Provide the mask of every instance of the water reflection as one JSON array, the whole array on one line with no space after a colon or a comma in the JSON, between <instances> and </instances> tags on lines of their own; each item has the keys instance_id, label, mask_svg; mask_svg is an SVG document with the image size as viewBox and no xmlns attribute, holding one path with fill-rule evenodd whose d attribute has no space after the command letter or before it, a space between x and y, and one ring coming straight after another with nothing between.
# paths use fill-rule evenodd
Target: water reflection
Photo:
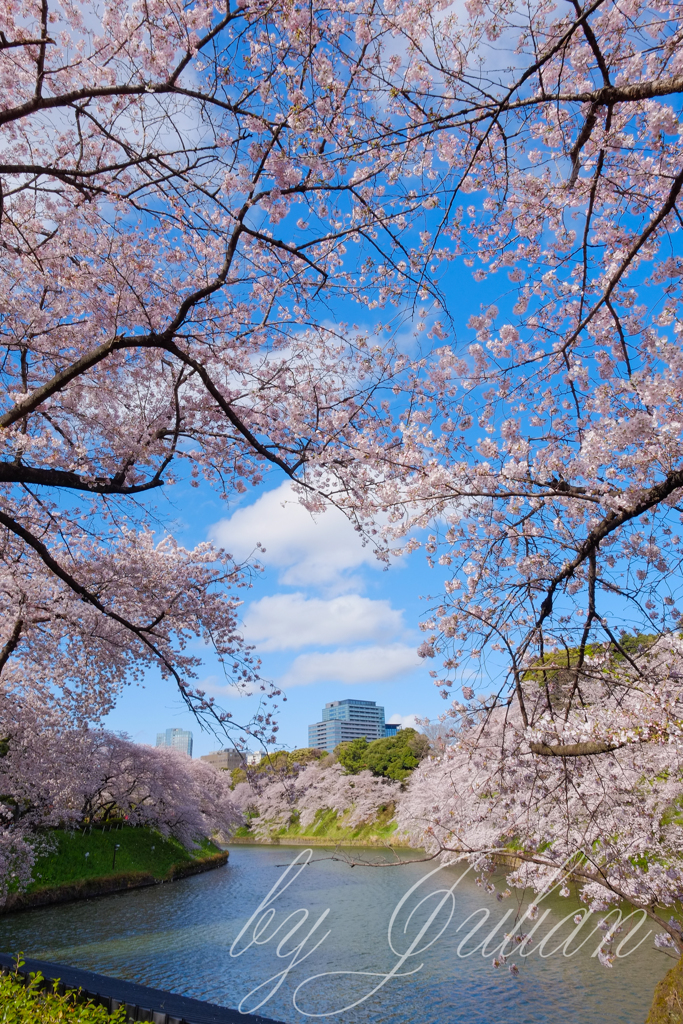
<instances>
[{"instance_id":1,"label":"water reflection","mask_svg":"<svg viewBox=\"0 0 683 1024\"><path fill-rule=\"evenodd\" d=\"M314 975L327 974L301 989L299 1005L310 1015L329 1014L364 996L377 982L376 975L390 972L398 960L387 943L388 922L401 896L434 866L417 863L397 868L353 868L328 858L331 851L317 848L310 863L272 905L273 921L260 932L260 941L237 958L230 956L230 945L300 848L233 846L228 867L174 883L54 908L46 908L0 918L0 949L81 967L235 1008L250 991L287 966L289 959L276 956L276 944L302 916L293 917L271 942L262 941L290 914L306 908L310 916L280 952L294 948L327 908L329 912L304 951L308 951L328 929L326 940L287 976L279 989L258 1012L289 1023L312 1019L294 1009L291 997L299 984ZM497 970L478 951L465 958L457 956L457 947L479 916L457 932L458 925L481 907L490 910L490 919L464 951L472 949L510 907L481 892L469 874L455 888L453 918L441 937L422 955L406 962L400 970L418 972L391 980L375 994L341 1015L323 1018L345 1024L567 1024L636 1024L645 1020L654 985L672 963L653 947L652 936L631 956L606 969L590 956L598 937L571 959L512 956L521 971L515 978L504 965ZM403 925L420 898L432 889L451 887L464 868L447 868L413 897L394 932L395 948L404 950L434 906L433 898L415 910L404 933ZM552 896L545 904L551 911L538 938L575 908L571 901ZM238 948L242 948L253 933L253 926ZM369 850L365 856L379 858L382 854Z\"/></svg>"}]
</instances>

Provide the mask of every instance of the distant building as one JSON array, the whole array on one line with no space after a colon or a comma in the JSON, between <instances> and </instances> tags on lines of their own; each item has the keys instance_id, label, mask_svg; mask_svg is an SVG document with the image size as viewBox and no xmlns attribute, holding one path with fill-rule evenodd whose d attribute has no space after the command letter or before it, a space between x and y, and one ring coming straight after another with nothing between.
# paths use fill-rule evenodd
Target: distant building
<instances>
[{"instance_id":1,"label":"distant building","mask_svg":"<svg viewBox=\"0 0 683 1024\"><path fill-rule=\"evenodd\" d=\"M372 701L347 699L326 704L322 711L322 721L309 725L308 732L308 746L326 750L332 752L339 743L363 737L370 741L390 735L395 735L398 727L394 725L387 727L385 723L385 709Z\"/></svg>"},{"instance_id":2,"label":"distant building","mask_svg":"<svg viewBox=\"0 0 683 1024\"><path fill-rule=\"evenodd\" d=\"M389 723L385 723L385 736L395 736L402 728L401 724Z\"/></svg>"},{"instance_id":3,"label":"distant building","mask_svg":"<svg viewBox=\"0 0 683 1024\"><path fill-rule=\"evenodd\" d=\"M262 752L256 751L257 752L252 752L247 755L247 765L254 766L259 764L263 756Z\"/></svg>"},{"instance_id":4,"label":"distant building","mask_svg":"<svg viewBox=\"0 0 683 1024\"><path fill-rule=\"evenodd\" d=\"M157 734L156 747L170 747L180 751L192 758L193 742L193 735L191 731L177 728L171 728Z\"/></svg>"},{"instance_id":5,"label":"distant building","mask_svg":"<svg viewBox=\"0 0 683 1024\"><path fill-rule=\"evenodd\" d=\"M245 755L235 749L215 751L206 755L202 755L199 759L207 762L217 769L231 770L243 767L245 763Z\"/></svg>"}]
</instances>

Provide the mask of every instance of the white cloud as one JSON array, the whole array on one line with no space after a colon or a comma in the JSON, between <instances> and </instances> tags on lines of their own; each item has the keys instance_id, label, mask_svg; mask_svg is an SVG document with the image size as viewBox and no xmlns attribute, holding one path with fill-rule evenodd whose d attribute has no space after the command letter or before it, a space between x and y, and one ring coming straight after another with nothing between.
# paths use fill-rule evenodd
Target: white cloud
<instances>
[{"instance_id":1,"label":"white cloud","mask_svg":"<svg viewBox=\"0 0 683 1024\"><path fill-rule=\"evenodd\" d=\"M285 482L277 488L262 495L252 505L236 510L230 518L220 520L210 530L209 537L240 560L249 556L259 541L266 549L266 553L258 556L261 561L280 570L280 583L292 586L320 585L347 588L356 584L344 574L365 564L380 567L370 546L363 547L359 536L343 513L333 508L320 515L312 516L298 501L289 483Z\"/></svg>"},{"instance_id":2,"label":"white cloud","mask_svg":"<svg viewBox=\"0 0 683 1024\"><path fill-rule=\"evenodd\" d=\"M311 645L351 644L366 641L389 641L404 629L401 611L392 608L389 601L368 599L357 594L349 594L328 600L309 598L300 593L267 596L251 603L244 616L245 637L257 646L259 652L295 649Z\"/></svg>"},{"instance_id":3,"label":"white cloud","mask_svg":"<svg viewBox=\"0 0 683 1024\"><path fill-rule=\"evenodd\" d=\"M347 684L356 684L385 682L405 674L423 664L413 648L396 642L390 645L338 650L332 652L303 654L297 657L286 674L278 682L284 688L321 682L331 682Z\"/></svg>"},{"instance_id":4,"label":"white cloud","mask_svg":"<svg viewBox=\"0 0 683 1024\"><path fill-rule=\"evenodd\" d=\"M387 724L394 724L399 725L403 728L414 728L419 730L419 726L417 724L417 716L413 714L406 715L394 714L387 720Z\"/></svg>"},{"instance_id":5,"label":"white cloud","mask_svg":"<svg viewBox=\"0 0 683 1024\"><path fill-rule=\"evenodd\" d=\"M250 683L242 688L230 683L225 677L220 678L216 675L210 674L197 683L195 686L211 696L219 698L232 698L236 699L252 696L259 693L260 687L260 683Z\"/></svg>"}]
</instances>

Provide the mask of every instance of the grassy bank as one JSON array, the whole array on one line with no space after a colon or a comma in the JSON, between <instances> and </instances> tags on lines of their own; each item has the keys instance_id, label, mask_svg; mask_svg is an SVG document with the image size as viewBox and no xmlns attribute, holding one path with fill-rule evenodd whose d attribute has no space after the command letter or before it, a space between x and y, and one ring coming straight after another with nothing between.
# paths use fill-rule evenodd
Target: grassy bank
<instances>
[{"instance_id":1,"label":"grassy bank","mask_svg":"<svg viewBox=\"0 0 683 1024\"><path fill-rule=\"evenodd\" d=\"M351 826L347 823L352 813L351 809L340 816L335 810L323 809L318 811L313 822L304 827L300 823L296 811L292 816L289 826L285 828L275 826L269 829L268 824L254 818L249 825L238 829L231 841L249 843L296 843L309 841L313 844L336 845L379 845L408 846L408 842L401 836L396 834L397 824L393 817L394 807L390 805L380 812L373 821Z\"/></svg>"},{"instance_id":2,"label":"grassy bank","mask_svg":"<svg viewBox=\"0 0 683 1024\"><path fill-rule=\"evenodd\" d=\"M54 851L37 859L33 871L33 880L25 892L10 895L4 909L13 910L79 899L187 876L222 865L227 861L227 853L206 839L196 850L188 851L176 839L164 837L150 829L119 826L72 832L61 830L53 831Z\"/></svg>"},{"instance_id":3,"label":"grassy bank","mask_svg":"<svg viewBox=\"0 0 683 1024\"><path fill-rule=\"evenodd\" d=\"M57 844L55 852L37 860L33 873L33 881L28 890L32 892L41 889L92 878L100 878L129 873L142 873L164 879L175 866L189 864L202 857L220 852L217 846L207 841L197 851L188 851L175 839L164 837L149 829L124 826L105 830L93 828L92 832L54 830L53 835Z\"/></svg>"}]
</instances>

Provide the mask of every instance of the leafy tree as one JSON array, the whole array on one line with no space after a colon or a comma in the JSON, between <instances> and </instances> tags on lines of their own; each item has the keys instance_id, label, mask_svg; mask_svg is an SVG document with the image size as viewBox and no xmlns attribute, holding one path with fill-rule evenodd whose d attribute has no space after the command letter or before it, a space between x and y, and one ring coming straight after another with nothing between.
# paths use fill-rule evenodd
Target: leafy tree
<instances>
[{"instance_id":1,"label":"leafy tree","mask_svg":"<svg viewBox=\"0 0 683 1024\"><path fill-rule=\"evenodd\" d=\"M412 727L400 731L394 736L376 740L369 744L365 759L366 767L370 769L374 775L381 776L398 781L404 781L418 765L429 748L429 742L427 738L419 734Z\"/></svg>"},{"instance_id":2,"label":"leafy tree","mask_svg":"<svg viewBox=\"0 0 683 1024\"><path fill-rule=\"evenodd\" d=\"M375 775L402 781L409 776L419 763L418 759L407 742L397 742L397 737L389 737L375 741L371 744L366 757L366 765Z\"/></svg>"},{"instance_id":3,"label":"leafy tree","mask_svg":"<svg viewBox=\"0 0 683 1024\"><path fill-rule=\"evenodd\" d=\"M339 761L349 774L355 774L368 769L375 775L398 781L404 781L419 763L429 750L429 739L411 728L407 728L398 732L395 736L382 738L369 742L363 737L339 745L336 749Z\"/></svg>"},{"instance_id":4,"label":"leafy tree","mask_svg":"<svg viewBox=\"0 0 683 1024\"><path fill-rule=\"evenodd\" d=\"M367 768L366 757L369 746L367 739L363 736L350 741L340 743L335 749L334 753L337 755L339 762L344 768L348 774L356 774Z\"/></svg>"}]
</instances>

